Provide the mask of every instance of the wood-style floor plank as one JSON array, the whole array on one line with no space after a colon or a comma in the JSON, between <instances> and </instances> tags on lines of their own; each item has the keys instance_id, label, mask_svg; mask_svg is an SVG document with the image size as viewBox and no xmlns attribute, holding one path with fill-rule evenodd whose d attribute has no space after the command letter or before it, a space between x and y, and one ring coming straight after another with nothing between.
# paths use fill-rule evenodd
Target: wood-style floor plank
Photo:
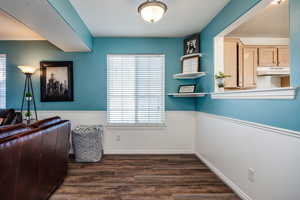
<instances>
[{"instance_id":1,"label":"wood-style floor plank","mask_svg":"<svg viewBox=\"0 0 300 200\"><path fill-rule=\"evenodd\" d=\"M224 184L214 173L209 170L207 166L194 155L106 155L100 163L77 163L70 161L68 175L63 184L52 196L49 200L240 200L229 187Z\"/></svg>"}]
</instances>

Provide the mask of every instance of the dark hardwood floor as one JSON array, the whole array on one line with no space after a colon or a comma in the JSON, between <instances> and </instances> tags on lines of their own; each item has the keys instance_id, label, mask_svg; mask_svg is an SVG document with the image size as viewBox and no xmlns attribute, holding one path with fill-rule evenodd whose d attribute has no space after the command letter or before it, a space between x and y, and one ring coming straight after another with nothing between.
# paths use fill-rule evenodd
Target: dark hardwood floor
<instances>
[{"instance_id":1,"label":"dark hardwood floor","mask_svg":"<svg viewBox=\"0 0 300 200\"><path fill-rule=\"evenodd\" d=\"M50 200L240 200L229 187L228 187L194 155L106 155L100 163L91 163L87 164L70 162L68 175L63 184L52 196Z\"/></svg>"}]
</instances>

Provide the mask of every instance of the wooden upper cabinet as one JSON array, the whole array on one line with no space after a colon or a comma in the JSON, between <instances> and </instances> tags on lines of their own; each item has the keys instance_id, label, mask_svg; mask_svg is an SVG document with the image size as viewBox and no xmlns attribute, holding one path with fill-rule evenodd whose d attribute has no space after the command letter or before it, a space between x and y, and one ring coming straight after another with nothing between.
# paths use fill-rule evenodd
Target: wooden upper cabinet
<instances>
[{"instance_id":1,"label":"wooden upper cabinet","mask_svg":"<svg viewBox=\"0 0 300 200\"><path fill-rule=\"evenodd\" d=\"M288 67L290 62L289 46L275 46L273 47L259 47L259 52L258 65L263 67L266 66L266 67L271 66L275 66Z\"/></svg>"},{"instance_id":2,"label":"wooden upper cabinet","mask_svg":"<svg viewBox=\"0 0 300 200\"><path fill-rule=\"evenodd\" d=\"M224 72L226 75L230 75L231 77L225 79L225 88L236 88L238 79L237 76L238 76L237 72L238 74L238 42L239 40L229 38L225 38L224 41Z\"/></svg>"},{"instance_id":3,"label":"wooden upper cabinet","mask_svg":"<svg viewBox=\"0 0 300 200\"><path fill-rule=\"evenodd\" d=\"M277 66L278 62L277 57L277 48L275 47L260 47L259 50L259 60L258 65L261 66L266 66L264 67L273 66Z\"/></svg>"},{"instance_id":4,"label":"wooden upper cabinet","mask_svg":"<svg viewBox=\"0 0 300 200\"><path fill-rule=\"evenodd\" d=\"M225 79L225 89L239 89L237 88L245 89L256 88L257 76L257 67L273 67L277 66L282 67L288 67L290 62L289 47L287 46L264 46L244 45L239 39L229 38L224 38L224 70L225 74L232 76ZM282 86L288 87L290 81L283 78L282 81Z\"/></svg>"},{"instance_id":5,"label":"wooden upper cabinet","mask_svg":"<svg viewBox=\"0 0 300 200\"><path fill-rule=\"evenodd\" d=\"M254 47L244 47L243 50L243 73L242 71L243 77L243 88L252 88L256 87L256 77L257 65L258 53L258 49Z\"/></svg>"},{"instance_id":6,"label":"wooden upper cabinet","mask_svg":"<svg viewBox=\"0 0 300 200\"><path fill-rule=\"evenodd\" d=\"M290 63L290 58L289 47L287 46L282 46L284 47L279 47L278 50L278 66L283 67L289 67Z\"/></svg>"}]
</instances>

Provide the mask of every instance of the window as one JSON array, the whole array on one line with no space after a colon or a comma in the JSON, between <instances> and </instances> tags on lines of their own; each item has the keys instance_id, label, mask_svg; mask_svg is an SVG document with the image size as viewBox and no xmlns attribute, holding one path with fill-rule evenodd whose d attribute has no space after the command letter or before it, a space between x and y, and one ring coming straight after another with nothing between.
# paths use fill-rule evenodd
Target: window
<instances>
[{"instance_id":1,"label":"window","mask_svg":"<svg viewBox=\"0 0 300 200\"><path fill-rule=\"evenodd\" d=\"M139 126L148 125L159 125L164 123L164 64L165 62L164 55L108 55L107 59L108 67L107 74L108 72L107 101L107 115L108 123L114 125L141 125Z\"/></svg>"},{"instance_id":2,"label":"window","mask_svg":"<svg viewBox=\"0 0 300 200\"><path fill-rule=\"evenodd\" d=\"M6 55L2 54L0 54L0 108L2 109L6 107Z\"/></svg>"}]
</instances>

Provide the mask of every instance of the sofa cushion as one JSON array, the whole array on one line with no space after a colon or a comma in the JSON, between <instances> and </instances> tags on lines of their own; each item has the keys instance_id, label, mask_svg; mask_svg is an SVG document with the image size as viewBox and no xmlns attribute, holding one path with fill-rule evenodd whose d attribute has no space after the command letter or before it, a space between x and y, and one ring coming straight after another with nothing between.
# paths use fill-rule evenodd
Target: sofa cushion
<instances>
[{"instance_id":1,"label":"sofa cushion","mask_svg":"<svg viewBox=\"0 0 300 200\"><path fill-rule=\"evenodd\" d=\"M9 113L14 113L15 112L14 109L0 109L0 118L6 118Z\"/></svg>"},{"instance_id":2,"label":"sofa cushion","mask_svg":"<svg viewBox=\"0 0 300 200\"><path fill-rule=\"evenodd\" d=\"M9 125L0 127L0 139L10 136L25 132L31 130L30 128L23 124L17 124L15 125Z\"/></svg>"},{"instance_id":3,"label":"sofa cushion","mask_svg":"<svg viewBox=\"0 0 300 200\"><path fill-rule=\"evenodd\" d=\"M11 125L18 124L18 123L22 123L22 114L19 112L15 112L15 114L14 118L11 123Z\"/></svg>"},{"instance_id":4,"label":"sofa cushion","mask_svg":"<svg viewBox=\"0 0 300 200\"><path fill-rule=\"evenodd\" d=\"M2 125L10 125L14 119L15 117L15 112L9 112L7 115L7 116L2 123Z\"/></svg>"},{"instance_id":5,"label":"sofa cushion","mask_svg":"<svg viewBox=\"0 0 300 200\"><path fill-rule=\"evenodd\" d=\"M13 120L15 116L15 110L13 109L0 109L0 118L2 119L2 123L0 124L1 126L3 125L7 125L11 124L11 123Z\"/></svg>"},{"instance_id":6,"label":"sofa cushion","mask_svg":"<svg viewBox=\"0 0 300 200\"><path fill-rule=\"evenodd\" d=\"M61 118L57 116L56 117L52 117L47 119L41 120L40 120L36 122L31 125L31 128L43 128L47 126L55 124L61 121Z\"/></svg>"}]
</instances>

